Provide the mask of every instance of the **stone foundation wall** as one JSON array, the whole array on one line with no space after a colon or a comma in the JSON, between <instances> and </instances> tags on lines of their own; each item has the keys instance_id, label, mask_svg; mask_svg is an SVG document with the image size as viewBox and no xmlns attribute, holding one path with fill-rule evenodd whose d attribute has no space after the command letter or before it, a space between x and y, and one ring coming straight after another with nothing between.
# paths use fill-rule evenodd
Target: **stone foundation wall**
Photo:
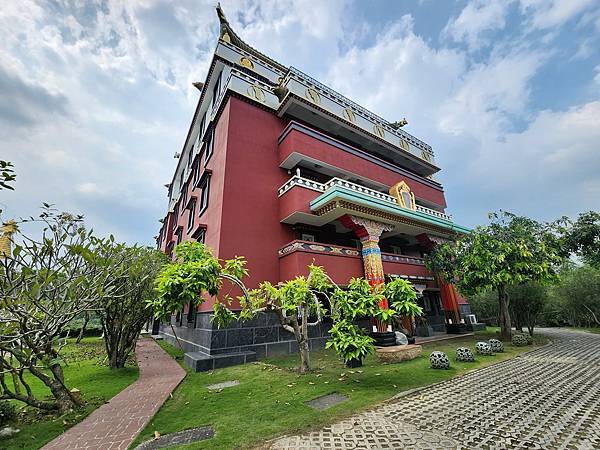
<instances>
[{"instance_id":1,"label":"stone foundation wall","mask_svg":"<svg viewBox=\"0 0 600 450\"><path fill-rule=\"evenodd\" d=\"M197 313L194 322L187 322L187 316L183 316L183 323L176 322L176 316L172 316L171 321L173 326L185 352L201 352L207 355L218 355L227 353L248 352L255 352L258 359L272 356L297 352L297 344L293 334L283 329L279 323L277 316L271 312L258 314L254 319L245 322L237 321L226 328L220 329L209 321L213 313ZM310 349L324 348L331 323L322 323L313 327L309 327ZM160 333L171 345L177 345L172 328L167 324L161 324Z\"/></svg>"}]
</instances>

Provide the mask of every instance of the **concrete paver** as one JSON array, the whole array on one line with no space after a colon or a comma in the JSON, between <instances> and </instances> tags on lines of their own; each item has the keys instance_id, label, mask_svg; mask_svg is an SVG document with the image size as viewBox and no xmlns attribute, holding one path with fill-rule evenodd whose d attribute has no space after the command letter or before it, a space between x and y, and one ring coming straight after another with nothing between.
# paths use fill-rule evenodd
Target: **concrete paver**
<instances>
[{"instance_id":1,"label":"concrete paver","mask_svg":"<svg viewBox=\"0 0 600 450\"><path fill-rule=\"evenodd\" d=\"M381 406L326 427L303 435L283 437L271 443L271 447L277 449L317 449L330 448L353 449L523 449L600 449L600 335L562 330L542 330L553 340L552 344L514 358L394 399Z\"/></svg>"}]
</instances>

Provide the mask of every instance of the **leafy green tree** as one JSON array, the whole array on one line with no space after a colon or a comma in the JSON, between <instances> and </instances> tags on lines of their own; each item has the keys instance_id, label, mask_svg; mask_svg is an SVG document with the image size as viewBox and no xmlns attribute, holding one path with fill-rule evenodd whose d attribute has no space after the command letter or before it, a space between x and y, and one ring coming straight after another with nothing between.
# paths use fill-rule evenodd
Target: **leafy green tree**
<instances>
[{"instance_id":1,"label":"leafy green tree","mask_svg":"<svg viewBox=\"0 0 600 450\"><path fill-rule=\"evenodd\" d=\"M499 312L498 293L495 291L486 291L469 298L469 303L471 310L476 316L479 321L487 323L489 325L498 325L499 321Z\"/></svg>"},{"instance_id":2,"label":"leafy green tree","mask_svg":"<svg viewBox=\"0 0 600 450\"><path fill-rule=\"evenodd\" d=\"M189 304L197 305L205 302L205 295L217 296L223 284L223 280L227 280L240 288L245 299L248 294L242 279L247 275L246 262L243 257L222 261L215 257L207 246L198 242L181 242L175 249L176 260L163 266L155 280L155 285L157 296L147 299L147 305L153 310L155 318L169 322L172 312L183 310L184 306ZM226 317L228 311L227 305L231 304L231 298L226 296L222 299L218 299L214 306L215 310L215 318L221 325L232 319ZM176 339L177 335L173 329Z\"/></svg>"},{"instance_id":3,"label":"leafy green tree","mask_svg":"<svg viewBox=\"0 0 600 450\"><path fill-rule=\"evenodd\" d=\"M374 351L373 339L364 332L356 323L357 319L373 317L383 322L388 322L397 315L413 316L422 314L422 310L416 302L417 295L415 289L408 281L398 278L381 286L371 287L367 280L360 278L353 278L346 289L341 289L336 286L330 297L331 311L334 324L330 331L330 338L326 345L327 348L333 348L340 357L347 363L353 360L361 360ZM382 298L386 298L391 306L387 309L382 309L379 305Z\"/></svg>"},{"instance_id":4,"label":"leafy green tree","mask_svg":"<svg viewBox=\"0 0 600 450\"><path fill-rule=\"evenodd\" d=\"M326 312L322 302L323 298L333 285L321 266L310 265L308 277L300 276L275 286L268 282L261 283L258 288L250 291L248 297L240 299L241 310L240 315L241 320L247 320L262 312L272 312L276 314L282 327L287 331L293 334L297 343L301 361L300 368L300 373L306 373L310 371L309 341L309 328L318 325L322 320ZM226 304L221 303L215 306L216 321L221 324L225 324L235 318L234 313L229 310Z\"/></svg>"},{"instance_id":5,"label":"leafy green tree","mask_svg":"<svg viewBox=\"0 0 600 450\"><path fill-rule=\"evenodd\" d=\"M588 212L581 213L571 227L565 229L565 234L564 239L567 250L579 256L588 264L600 269L600 213L593 211Z\"/></svg>"},{"instance_id":6,"label":"leafy green tree","mask_svg":"<svg viewBox=\"0 0 600 450\"><path fill-rule=\"evenodd\" d=\"M126 266L125 256L114 253L114 238L100 239L84 228L81 216L57 212L46 204L44 210L38 219L21 221L11 239L13 249L0 257L0 399L14 399L40 409L63 412L81 405L81 400L68 389L63 373L61 351L67 341L60 338L72 320L87 311L98 310L100 301L109 296L117 297L116 282L121 275L118 268ZM53 399L40 398L31 387L27 373L36 378L51 390ZM31 220L35 222L36 235L32 236L23 231ZM41 236L36 234L41 226Z\"/></svg>"},{"instance_id":7,"label":"leafy green tree","mask_svg":"<svg viewBox=\"0 0 600 450\"><path fill-rule=\"evenodd\" d=\"M448 281L455 284L463 295L471 296L495 289L498 295L501 336L502 340L511 340L511 324L508 287L514 285L530 281L542 283L557 279L556 272L562 260L556 237L551 231L549 225L543 225L531 219L504 212L490 214L491 221L489 225L475 228L472 232L462 236L454 243L448 243L437 246L428 256L427 265L429 269L438 273Z\"/></svg>"},{"instance_id":8,"label":"leafy green tree","mask_svg":"<svg viewBox=\"0 0 600 450\"><path fill-rule=\"evenodd\" d=\"M0 190L5 189L14 190L14 187L9 184L16 180L16 175L13 168L14 167L12 163L7 161L0 160Z\"/></svg>"},{"instance_id":9,"label":"leafy green tree","mask_svg":"<svg viewBox=\"0 0 600 450\"><path fill-rule=\"evenodd\" d=\"M111 295L105 296L100 303L101 308L99 313L109 364L112 369L123 368L128 357L135 348L137 340L144 325L152 317L152 309L148 306L148 302L156 298L157 293L154 287L155 279L161 269L168 262L166 256L161 252L153 248L136 246L130 247L120 244L114 249L110 249L112 256L111 266L125 264L124 268L119 266L116 271L119 275L114 281L115 288Z\"/></svg>"},{"instance_id":10,"label":"leafy green tree","mask_svg":"<svg viewBox=\"0 0 600 450\"><path fill-rule=\"evenodd\" d=\"M510 298L510 311L511 315L515 320L515 328L521 332L523 326L526 326L530 335L533 336L534 328L538 323L540 317L544 311L548 301L547 287L535 282L528 282L518 285L509 287L508 291Z\"/></svg>"},{"instance_id":11,"label":"leafy green tree","mask_svg":"<svg viewBox=\"0 0 600 450\"><path fill-rule=\"evenodd\" d=\"M549 289L550 305L547 314L551 314L559 325L565 324L576 327L600 327L600 269L588 265L578 266L571 264L565 266L560 273L560 282Z\"/></svg>"}]
</instances>

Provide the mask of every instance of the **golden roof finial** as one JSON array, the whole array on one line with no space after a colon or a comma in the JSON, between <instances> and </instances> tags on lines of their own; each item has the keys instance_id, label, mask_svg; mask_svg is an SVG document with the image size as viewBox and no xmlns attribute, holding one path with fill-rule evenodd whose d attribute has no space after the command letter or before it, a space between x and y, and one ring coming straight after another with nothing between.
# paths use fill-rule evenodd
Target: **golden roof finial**
<instances>
[{"instance_id":1,"label":"golden roof finial","mask_svg":"<svg viewBox=\"0 0 600 450\"><path fill-rule=\"evenodd\" d=\"M0 237L0 255L5 256L11 256L11 250L12 236L18 229L17 223L13 220L5 222L2 226L2 234Z\"/></svg>"}]
</instances>

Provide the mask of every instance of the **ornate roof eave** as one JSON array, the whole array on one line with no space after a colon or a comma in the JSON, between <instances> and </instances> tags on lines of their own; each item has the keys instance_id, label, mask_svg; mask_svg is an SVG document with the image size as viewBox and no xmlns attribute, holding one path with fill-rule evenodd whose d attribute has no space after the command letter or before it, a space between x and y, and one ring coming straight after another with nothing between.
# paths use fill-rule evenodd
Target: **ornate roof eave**
<instances>
[{"instance_id":1,"label":"ornate roof eave","mask_svg":"<svg viewBox=\"0 0 600 450\"><path fill-rule=\"evenodd\" d=\"M216 10L220 23L220 28L219 39L231 44L264 61L271 65L280 71L284 73L288 71L288 68L252 47L243 41L233 30L227 20L220 4L217 4Z\"/></svg>"}]
</instances>

